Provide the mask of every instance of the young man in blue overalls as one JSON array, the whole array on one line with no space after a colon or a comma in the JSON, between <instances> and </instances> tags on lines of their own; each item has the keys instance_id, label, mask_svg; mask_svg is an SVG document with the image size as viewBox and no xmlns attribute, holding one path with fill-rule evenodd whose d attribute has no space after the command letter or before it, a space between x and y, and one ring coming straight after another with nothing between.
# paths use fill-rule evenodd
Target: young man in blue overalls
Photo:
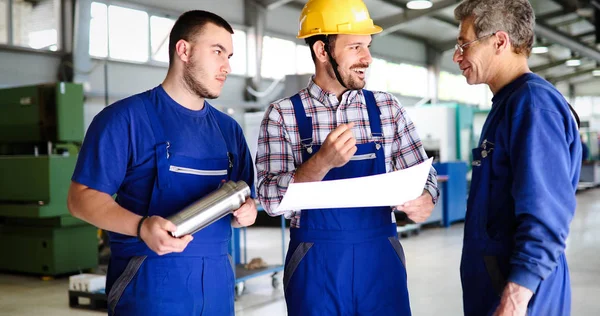
<instances>
[{"instance_id":1,"label":"young man in blue overalls","mask_svg":"<svg viewBox=\"0 0 600 316\"><path fill-rule=\"evenodd\" d=\"M465 315L527 315L536 316L569 315L571 298L568 268L565 255L565 243L576 205L575 195L581 166L581 144L575 114L563 96L548 82L530 71L527 62L533 44L535 19L531 5L527 0L466 0L455 9L455 16L461 23L454 59L470 84L487 84L493 93L492 108L482 130L479 147L473 150L473 170L466 217L461 269Z\"/></svg>"},{"instance_id":2,"label":"young man in blue overalls","mask_svg":"<svg viewBox=\"0 0 600 316\"><path fill-rule=\"evenodd\" d=\"M369 49L372 34L378 33L383 29L373 24L363 0L310 0L305 6L300 18L299 38L305 38L311 50L316 72L307 87L294 96L274 102L267 110L260 129L256 164L258 175L258 194L260 201L270 215L280 215L276 210L290 183L343 179L380 174L415 165L427 159L413 124L395 97L388 93L363 90L366 71L372 61ZM284 289L289 315L411 315L403 250L397 238L395 219L391 207L357 207L349 208L297 211L285 214L291 221L291 237L284 274ZM430 214L438 195L435 169L432 169L422 196L397 208L407 213L408 217L417 222L423 222Z\"/></svg>"},{"instance_id":3,"label":"young man in blue overalls","mask_svg":"<svg viewBox=\"0 0 600 316\"><path fill-rule=\"evenodd\" d=\"M110 232L111 252L106 288L110 315L215 315L234 315L234 276L228 255L232 225L239 227L253 224L258 213L251 197L231 216L227 216L191 236L175 238L168 233L177 228L165 218L217 189L222 181L241 179L253 188L252 160L240 126L230 117L218 111L205 101L219 96L230 69L228 61L233 52L231 26L219 16L205 11L189 11L180 16L173 26L169 42L170 66L164 82L155 88L112 104L95 117L87 132L73 177L68 199L69 209L73 215ZM116 193L116 201L110 197Z\"/></svg>"}]
</instances>

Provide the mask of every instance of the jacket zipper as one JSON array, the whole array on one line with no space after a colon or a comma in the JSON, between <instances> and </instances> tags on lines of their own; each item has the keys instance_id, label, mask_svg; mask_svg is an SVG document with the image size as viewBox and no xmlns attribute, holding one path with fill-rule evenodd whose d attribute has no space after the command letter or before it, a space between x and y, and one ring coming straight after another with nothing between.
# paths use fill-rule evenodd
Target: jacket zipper
<instances>
[{"instance_id":1,"label":"jacket zipper","mask_svg":"<svg viewBox=\"0 0 600 316\"><path fill-rule=\"evenodd\" d=\"M176 166L171 165L169 168L170 171L178 173L190 174L194 175L207 176L214 176L227 175L227 170L203 170L188 168Z\"/></svg>"}]
</instances>

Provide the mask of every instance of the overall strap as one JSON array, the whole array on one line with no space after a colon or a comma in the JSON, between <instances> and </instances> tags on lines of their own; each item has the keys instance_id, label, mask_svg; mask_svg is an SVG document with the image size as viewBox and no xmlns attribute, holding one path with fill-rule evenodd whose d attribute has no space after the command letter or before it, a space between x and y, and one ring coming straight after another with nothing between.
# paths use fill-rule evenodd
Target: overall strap
<instances>
[{"instance_id":1,"label":"overall strap","mask_svg":"<svg viewBox=\"0 0 600 316\"><path fill-rule=\"evenodd\" d=\"M382 139L383 135L382 132L381 121L380 117L381 113L374 96L373 92L365 89L362 90L365 99L368 113L371 132L374 138L378 138Z\"/></svg>"},{"instance_id":2,"label":"overall strap","mask_svg":"<svg viewBox=\"0 0 600 316\"><path fill-rule=\"evenodd\" d=\"M313 145L312 130L312 117L307 117L304 108L301 98L299 94L296 94L290 98L292 102L301 140L303 161L307 161L313 153L312 143Z\"/></svg>"}]
</instances>

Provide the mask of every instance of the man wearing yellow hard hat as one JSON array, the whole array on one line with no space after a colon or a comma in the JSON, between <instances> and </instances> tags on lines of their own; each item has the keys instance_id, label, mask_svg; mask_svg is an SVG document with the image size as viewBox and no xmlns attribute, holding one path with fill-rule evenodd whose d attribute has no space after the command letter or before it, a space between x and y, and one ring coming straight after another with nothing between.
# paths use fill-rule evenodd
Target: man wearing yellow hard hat
<instances>
[{"instance_id":1,"label":"man wearing yellow hard hat","mask_svg":"<svg viewBox=\"0 0 600 316\"><path fill-rule=\"evenodd\" d=\"M304 38L311 49L316 71L307 87L291 97L274 102L268 107L260 129L256 163L258 175L258 196L266 211L273 216L281 215L276 210L290 183L343 179L381 174L419 164L427 158L413 124L395 97L389 93L364 90L366 71L372 61L369 49L372 35L382 31L381 27L374 25L363 0L309 0L301 13L298 38ZM422 197L398 206L299 210L284 213L291 221L291 237L284 274L284 289L289 315L410 315L404 254L397 236L393 208L403 211L415 222L422 222L430 215L438 196L436 173L432 167Z\"/></svg>"}]
</instances>

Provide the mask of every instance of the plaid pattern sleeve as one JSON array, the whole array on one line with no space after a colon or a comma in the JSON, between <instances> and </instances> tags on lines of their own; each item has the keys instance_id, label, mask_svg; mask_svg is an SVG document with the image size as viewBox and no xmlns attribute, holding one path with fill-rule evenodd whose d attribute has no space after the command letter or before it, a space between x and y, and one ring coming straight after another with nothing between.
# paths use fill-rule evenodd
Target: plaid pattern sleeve
<instances>
[{"instance_id":1,"label":"plaid pattern sleeve","mask_svg":"<svg viewBox=\"0 0 600 316\"><path fill-rule=\"evenodd\" d=\"M258 195L260 203L268 214L272 216L275 216L283 214L275 211L280 203L286 191L289 184L293 179L296 169L289 136L284 124L282 113L278 102L270 105L266 111L259 130L258 147L256 161L258 184ZM287 212L285 215L288 218L293 218L294 212Z\"/></svg>"},{"instance_id":2,"label":"plaid pattern sleeve","mask_svg":"<svg viewBox=\"0 0 600 316\"><path fill-rule=\"evenodd\" d=\"M396 98L391 95L391 103L393 110L393 117L396 124L396 128L391 152L392 152L393 169L396 170L407 168L418 164L428 159L414 125L404 109ZM437 172L432 166L426 182L425 188L431 195L435 204L439 196L439 190L437 184ZM388 99L379 96L379 99Z\"/></svg>"},{"instance_id":3,"label":"plaid pattern sleeve","mask_svg":"<svg viewBox=\"0 0 600 316\"><path fill-rule=\"evenodd\" d=\"M313 144L320 145L324 142L328 134L340 124L355 122L353 130L357 145L380 140L384 146L386 172L413 166L427 159L424 149L412 123L395 97L389 93L375 92L375 98L380 109L383 137L377 139L371 134L367 109L364 97L361 90L346 91L339 101L336 96L324 91L311 80L308 87L299 92L307 116L313 117ZM296 168L302 164L302 146L292 104L289 98L274 101L267 109L260 126L256 160L257 180L257 193L259 201L267 213L272 216L284 215L291 220L291 227L300 227L300 211L278 212L277 209L289 185L293 182ZM432 167L425 189L430 192L435 202L438 196L436 173Z\"/></svg>"}]
</instances>

